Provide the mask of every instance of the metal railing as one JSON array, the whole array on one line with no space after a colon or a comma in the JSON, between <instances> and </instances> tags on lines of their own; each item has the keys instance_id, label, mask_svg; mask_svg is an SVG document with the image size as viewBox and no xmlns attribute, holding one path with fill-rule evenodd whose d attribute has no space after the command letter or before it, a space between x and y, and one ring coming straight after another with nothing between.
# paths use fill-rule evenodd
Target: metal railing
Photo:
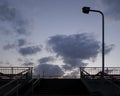
<instances>
[{"instance_id":1,"label":"metal railing","mask_svg":"<svg viewBox=\"0 0 120 96\"><path fill-rule=\"evenodd\" d=\"M23 77L26 76L32 77L32 67L0 67L0 78L3 79L9 79L9 78L11 79L18 78L16 79L21 78Z\"/></svg>"},{"instance_id":2,"label":"metal railing","mask_svg":"<svg viewBox=\"0 0 120 96\"><path fill-rule=\"evenodd\" d=\"M89 78L100 77L102 75L103 75L107 78L115 78L120 79L120 67L105 67L104 69L104 73L102 73L102 67L80 67L80 76L81 78L86 77L84 78L89 77Z\"/></svg>"},{"instance_id":3,"label":"metal railing","mask_svg":"<svg viewBox=\"0 0 120 96\"><path fill-rule=\"evenodd\" d=\"M16 79L12 80L11 80L5 84L1 86L0 87L0 96L12 96L9 94L12 94L16 92L18 92L18 88L19 88L21 84L17 82L19 81Z\"/></svg>"}]
</instances>

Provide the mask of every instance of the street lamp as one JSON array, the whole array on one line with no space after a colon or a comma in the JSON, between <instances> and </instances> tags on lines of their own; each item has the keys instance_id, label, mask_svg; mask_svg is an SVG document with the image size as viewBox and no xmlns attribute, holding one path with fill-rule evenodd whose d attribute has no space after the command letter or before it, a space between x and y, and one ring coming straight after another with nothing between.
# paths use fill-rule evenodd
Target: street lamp
<instances>
[{"instance_id":1,"label":"street lamp","mask_svg":"<svg viewBox=\"0 0 120 96\"><path fill-rule=\"evenodd\" d=\"M102 16L102 72L104 75L104 65L105 55L104 57L105 53L104 55L105 51L104 36L104 15L101 11L97 10L91 10L90 7L83 7L82 10L83 13L88 14L89 14L90 10L92 12L96 12L101 14Z\"/></svg>"}]
</instances>

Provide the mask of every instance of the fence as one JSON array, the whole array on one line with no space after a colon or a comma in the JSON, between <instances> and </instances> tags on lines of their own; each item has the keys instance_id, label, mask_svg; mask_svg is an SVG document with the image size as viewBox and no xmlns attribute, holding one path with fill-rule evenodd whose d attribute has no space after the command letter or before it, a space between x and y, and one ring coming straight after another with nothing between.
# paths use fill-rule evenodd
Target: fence
<instances>
[{"instance_id":1,"label":"fence","mask_svg":"<svg viewBox=\"0 0 120 96\"><path fill-rule=\"evenodd\" d=\"M82 78L83 75L89 77L90 77L92 78L96 76L97 77L101 75L103 75L107 77L108 79L108 77L112 78L110 77L114 78L113 77L120 79L120 67L105 67L104 69L104 73L102 73L102 67L80 67L80 77Z\"/></svg>"},{"instance_id":2,"label":"fence","mask_svg":"<svg viewBox=\"0 0 120 96\"><path fill-rule=\"evenodd\" d=\"M31 77L32 77L32 67L0 67L0 78L6 78L6 79L10 78L14 79L12 78L18 78L26 76L24 75Z\"/></svg>"},{"instance_id":3,"label":"fence","mask_svg":"<svg viewBox=\"0 0 120 96\"><path fill-rule=\"evenodd\" d=\"M31 78L35 76L32 76L32 72L33 68L31 67L0 67L0 78L4 78L6 79L13 78L11 79L18 78L24 78L22 77L27 78ZM102 70L102 68L100 67L80 67L80 78L83 74L81 73L84 73L84 75L89 76L95 76L95 75L99 76L101 74L99 74ZM104 75L114 76L115 77L120 78L120 67L105 67L104 71L105 73ZM41 77L40 75L38 76L37 77L42 78L70 78L68 77L72 78L77 78L74 76L69 76L69 77L59 75L51 74L52 75L46 74L44 71ZM36 75L35 77L36 79Z\"/></svg>"}]
</instances>

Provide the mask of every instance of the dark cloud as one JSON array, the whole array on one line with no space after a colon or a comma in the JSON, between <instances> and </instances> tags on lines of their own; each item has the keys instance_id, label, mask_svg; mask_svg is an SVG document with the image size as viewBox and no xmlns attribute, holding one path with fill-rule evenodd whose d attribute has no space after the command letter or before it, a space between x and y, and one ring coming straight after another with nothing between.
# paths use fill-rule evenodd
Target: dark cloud
<instances>
[{"instance_id":1,"label":"dark cloud","mask_svg":"<svg viewBox=\"0 0 120 96\"><path fill-rule=\"evenodd\" d=\"M116 45L113 44L105 46L105 53L106 55L111 52L111 51L115 46Z\"/></svg>"},{"instance_id":2,"label":"dark cloud","mask_svg":"<svg viewBox=\"0 0 120 96\"><path fill-rule=\"evenodd\" d=\"M25 39L19 39L17 43L19 43L17 45L21 47L22 46L26 45L27 43Z\"/></svg>"},{"instance_id":3,"label":"dark cloud","mask_svg":"<svg viewBox=\"0 0 120 96\"><path fill-rule=\"evenodd\" d=\"M74 58L87 59L96 57L99 52L100 47L99 42L94 39L90 34L84 33L83 34L67 35L69 36L65 35L57 35L50 38L48 42L48 46L50 46L49 48L53 49L51 50L55 52L56 52L58 56L60 56Z\"/></svg>"},{"instance_id":4,"label":"dark cloud","mask_svg":"<svg viewBox=\"0 0 120 96\"><path fill-rule=\"evenodd\" d=\"M52 77L50 76L55 77L61 77L64 73L61 68L57 65L51 64L49 64L50 61L54 61L56 59L54 57L50 56L48 57L44 57L38 60L39 64L39 65L35 67L35 74L42 76L44 75L44 77Z\"/></svg>"},{"instance_id":5,"label":"dark cloud","mask_svg":"<svg viewBox=\"0 0 120 96\"><path fill-rule=\"evenodd\" d=\"M6 44L8 45L3 46L4 51L5 50L13 49L17 46L14 44Z\"/></svg>"},{"instance_id":6,"label":"dark cloud","mask_svg":"<svg viewBox=\"0 0 120 96\"><path fill-rule=\"evenodd\" d=\"M7 33L10 32L15 33L19 35L24 35L28 34L27 30L26 29L27 25L26 21L27 22L21 15L20 11L13 7L13 4L12 6L8 0L0 0L0 20L2 25L4 23L5 24L3 30L1 31L7 31ZM8 30L9 29L5 27L9 27L7 26L8 24L10 28L11 26L13 30L10 31L10 29Z\"/></svg>"},{"instance_id":7,"label":"dark cloud","mask_svg":"<svg viewBox=\"0 0 120 96\"><path fill-rule=\"evenodd\" d=\"M19 63L20 62L22 66L26 66L29 67L30 65L30 67L34 65L34 64L33 60L34 62L33 58L19 58L17 59Z\"/></svg>"},{"instance_id":8,"label":"dark cloud","mask_svg":"<svg viewBox=\"0 0 120 96\"><path fill-rule=\"evenodd\" d=\"M8 2L6 1L8 0L0 0L0 20L3 21L13 21L16 16L15 17L16 14L15 9L10 7Z\"/></svg>"},{"instance_id":9,"label":"dark cloud","mask_svg":"<svg viewBox=\"0 0 120 96\"><path fill-rule=\"evenodd\" d=\"M104 6L103 6L105 9L105 13L110 17L116 20L120 20L120 7L119 3L120 5L120 0L101 0L101 1Z\"/></svg>"},{"instance_id":10,"label":"dark cloud","mask_svg":"<svg viewBox=\"0 0 120 96\"><path fill-rule=\"evenodd\" d=\"M18 48L23 46L27 44L27 41L24 39L17 39L19 40L15 40L17 41L11 44L7 44L3 46L3 49L6 50Z\"/></svg>"},{"instance_id":11,"label":"dark cloud","mask_svg":"<svg viewBox=\"0 0 120 96\"><path fill-rule=\"evenodd\" d=\"M82 34L64 35L60 35L52 36L48 41L48 46L49 50L54 52L58 55L56 56L61 56L63 60L66 65L62 67L68 69L77 67L82 66L86 66L86 63L83 63L83 60L94 59L95 59L100 51L100 42L96 41L93 37L92 35L86 33L82 33Z\"/></svg>"},{"instance_id":12,"label":"dark cloud","mask_svg":"<svg viewBox=\"0 0 120 96\"><path fill-rule=\"evenodd\" d=\"M88 63L83 63L81 59L70 58L68 57L64 57L63 62L64 60L65 65L61 66L66 70L72 70L73 68L77 68L86 66L87 64Z\"/></svg>"},{"instance_id":13,"label":"dark cloud","mask_svg":"<svg viewBox=\"0 0 120 96\"><path fill-rule=\"evenodd\" d=\"M35 68L34 72L35 70L35 74L42 76L44 75L44 77L52 77L50 76L55 77L61 77L64 73L61 68L57 65L49 64L40 64Z\"/></svg>"},{"instance_id":14,"label":"dark cloud","mask_svg":"<svg viewBox=\"0 0 120 96\"><path fill-rule=\"evenodd\" d=\"M48 63L50 61L54 61L54 57L50 56L48 57L44 57L40 59L39 58L39 63L42 64Z\"/></svg>"},{"instance_id":15,"label":"dark cloud","mask_svg":"<svg viewBox=\"0 0 120 96\"><path fill-rule=\"evenodd\" d=\"M27 47L21 48L19 49L19 53L24 56L31 55L33 55L41 51L41 47L39 46L29 46L31 47Z\"/></svg>"},{"instance_id":16,"label":"dark cloud","mask_svg":"<svg viewBox=\"0 0 120 96\"><path fill-rule=\"evenodd\" d=\"M23 64L23 65L27 66L31 66L35 64L32 62L28 62L28 61Z\"/></svg>"}]
</instances>

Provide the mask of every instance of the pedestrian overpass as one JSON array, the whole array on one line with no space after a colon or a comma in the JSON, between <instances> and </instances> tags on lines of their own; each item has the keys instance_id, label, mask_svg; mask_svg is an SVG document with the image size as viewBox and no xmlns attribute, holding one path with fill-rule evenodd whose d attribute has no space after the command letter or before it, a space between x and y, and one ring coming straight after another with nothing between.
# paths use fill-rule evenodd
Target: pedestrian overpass
<instances>
[{"instance_id":1,"label":"pedestrian overpass","mask_svg":"<svg viewBox=\"0 0 120 96\"><path fill-rule=\"evenodd\" d=\"M80 78L59 78L58 76L53 78L54 77L46 77L44 74L44 77L37 77L33 76L33 68L31 67L0 67L0 96L29 96L27 95L34 96L45 96L49 95L54 96L77 96L120 96L120 68L118 67L106 67L105 69L105 73L102 73L102 68L100 67L81 67L80 70Z\"/></svg>"}]
</instances>

